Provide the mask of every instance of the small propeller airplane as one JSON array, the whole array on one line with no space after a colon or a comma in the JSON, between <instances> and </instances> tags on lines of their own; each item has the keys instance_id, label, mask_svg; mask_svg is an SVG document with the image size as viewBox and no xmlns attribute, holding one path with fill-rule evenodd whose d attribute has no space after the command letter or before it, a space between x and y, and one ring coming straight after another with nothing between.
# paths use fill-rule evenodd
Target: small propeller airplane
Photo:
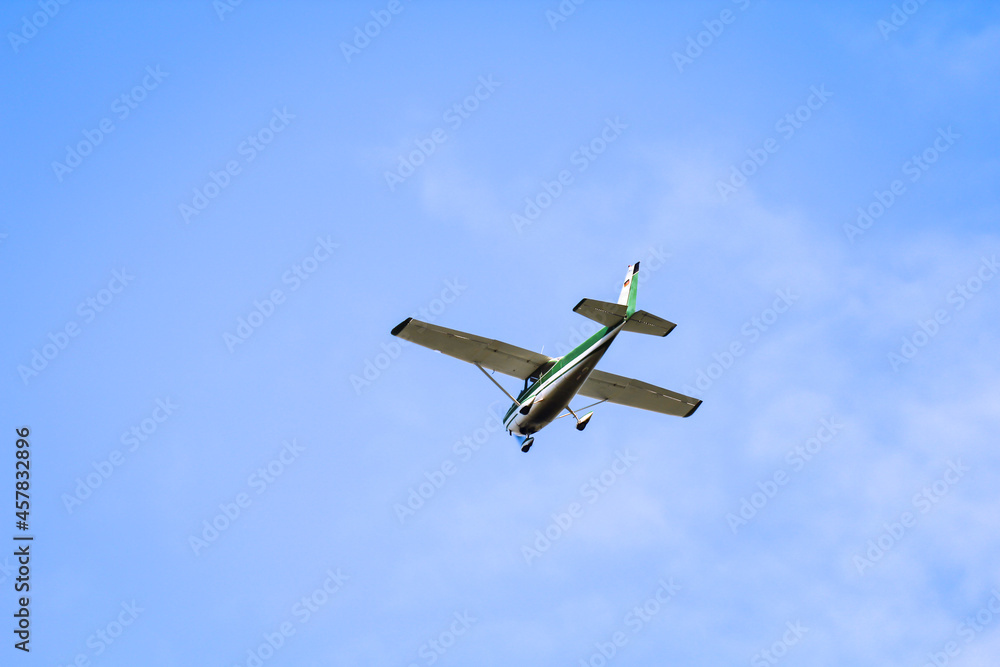
<instances>
[{"instance_id":1,"label":"small propeller airplane","mask_svg":"<svg viewBox=\"0 0 1000 667\"><path fill-rule=\"evenodd\" d=\"M694 413L703 401L640 381L596 370L596 366L618 334L624 330L664 337L675 328L676 324L641 310L636 310L639 263L629 265L618 303L583 298L572 310L604 326L565 356L553 358L502 342L408 318L392 329L391 334L475 365L513 402L503 421L504 428L517 439L523 452L528 452L534 441L534 434L557 418L574 416L577 430L583 431L593 414L593 410L581 418L576 414L606 401L665 414L686 417ZM524 387L515 399L486 369L524 380ZM569 405L577 394L600 400L574 411Z\"/></svg>"}]
</instances>

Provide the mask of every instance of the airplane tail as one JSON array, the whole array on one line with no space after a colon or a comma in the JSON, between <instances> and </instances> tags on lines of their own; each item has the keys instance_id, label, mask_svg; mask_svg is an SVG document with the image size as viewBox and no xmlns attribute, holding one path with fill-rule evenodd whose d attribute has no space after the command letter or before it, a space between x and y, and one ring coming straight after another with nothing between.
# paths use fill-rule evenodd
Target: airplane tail
<instances>
[{"instance_id":1,"label":"airplane tail","mask_svg":"<svg viewBox=\"0 0 1000 667\"><path fill-rule=\"evenodd\" d=\"M628 267L620 296L617 303L626 306L626 317L630 316L635 312L638 280L639 261Z\"/></svg>"},{"instance_id":2,"label":"airplane tail","mask_svg":"<svg viewBox=\"0 0 1000 667\"><path fill-rule=\"evenodd\" d=\"M622 319L627 320L622 330L664 337L673 330L676 324L642 310L636 310L639 262L628 267L620 296L617 303L612 303L590 299L582 299L573 310L578 313L596 321L605 326L613 326L621 323Z\"/></svg>"}]
</instances>

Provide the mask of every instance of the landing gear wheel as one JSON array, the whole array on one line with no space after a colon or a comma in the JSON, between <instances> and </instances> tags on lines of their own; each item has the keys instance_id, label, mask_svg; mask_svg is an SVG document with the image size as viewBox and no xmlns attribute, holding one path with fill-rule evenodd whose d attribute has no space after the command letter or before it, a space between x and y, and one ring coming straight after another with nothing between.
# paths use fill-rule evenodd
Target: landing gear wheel
<instances>
[{"instance_id":1,"label":"landing gear wheel","mask_svg":"<svg viewBox=\"0 0 1000 667\"><path fill-rule=\"evenodd\" d=\"M534 439L533 437L529 437L529 438L525 440L521 446L521 452L528 452L533 443Z\"/></svg>"}]
</instances>

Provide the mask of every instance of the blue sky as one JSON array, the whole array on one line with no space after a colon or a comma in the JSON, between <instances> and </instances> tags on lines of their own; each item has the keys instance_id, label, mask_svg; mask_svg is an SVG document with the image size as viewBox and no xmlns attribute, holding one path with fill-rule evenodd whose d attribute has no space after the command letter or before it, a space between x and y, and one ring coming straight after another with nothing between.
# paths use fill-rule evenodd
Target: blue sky
<instances>
[{"instance_id":1,"label":"blue sky","mask_svg":"<svg viewBox=\"0 0 1000 667\"><path fill-rule=\"evenodd\" d=\"M1000 649L1000 557L997 350L1000 11L990 3L582 2L169 3L52 2L4 2L2 220L4 419L11 486L17 427L31 428L32 653L0 649L24 664L163 665L856 665L993 664ZM570 309L583 297L614 301L626 265L642 261L638 306L680 325L667 339L623 335L600 368L699 396L705 403L689 420L603 405L582 434L564 419L541 433L527 456L493 420L508 404L475 368L390 337L392 327L410 315L556 356L594 328ZM4 613L15 612L12 557L0 569Z\"/></svg>"}]
</instances>

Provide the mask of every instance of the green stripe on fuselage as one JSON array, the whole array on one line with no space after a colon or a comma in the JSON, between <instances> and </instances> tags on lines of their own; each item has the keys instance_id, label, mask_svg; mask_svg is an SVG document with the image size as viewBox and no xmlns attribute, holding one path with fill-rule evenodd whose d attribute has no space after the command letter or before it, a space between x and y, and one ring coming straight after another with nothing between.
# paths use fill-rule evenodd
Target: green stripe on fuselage
<instances>
[{"instance_id":1,"label":"green stripe on fuselage","mask_svg":"<svg viewBox=\"0 0 1000 667\"><path fill-rule=\"evenodd\" d=\"M611 328L606 326L602 328L575 348L562 357L558 359L555 365L535 382L522 392L517 398L518 403L524 404L529 402L546 381L556 375L563 369L576 363L585 351L608 334ZM505 424L518 406L513 404L504 417Z\"/></svg>"}]
</instances>

